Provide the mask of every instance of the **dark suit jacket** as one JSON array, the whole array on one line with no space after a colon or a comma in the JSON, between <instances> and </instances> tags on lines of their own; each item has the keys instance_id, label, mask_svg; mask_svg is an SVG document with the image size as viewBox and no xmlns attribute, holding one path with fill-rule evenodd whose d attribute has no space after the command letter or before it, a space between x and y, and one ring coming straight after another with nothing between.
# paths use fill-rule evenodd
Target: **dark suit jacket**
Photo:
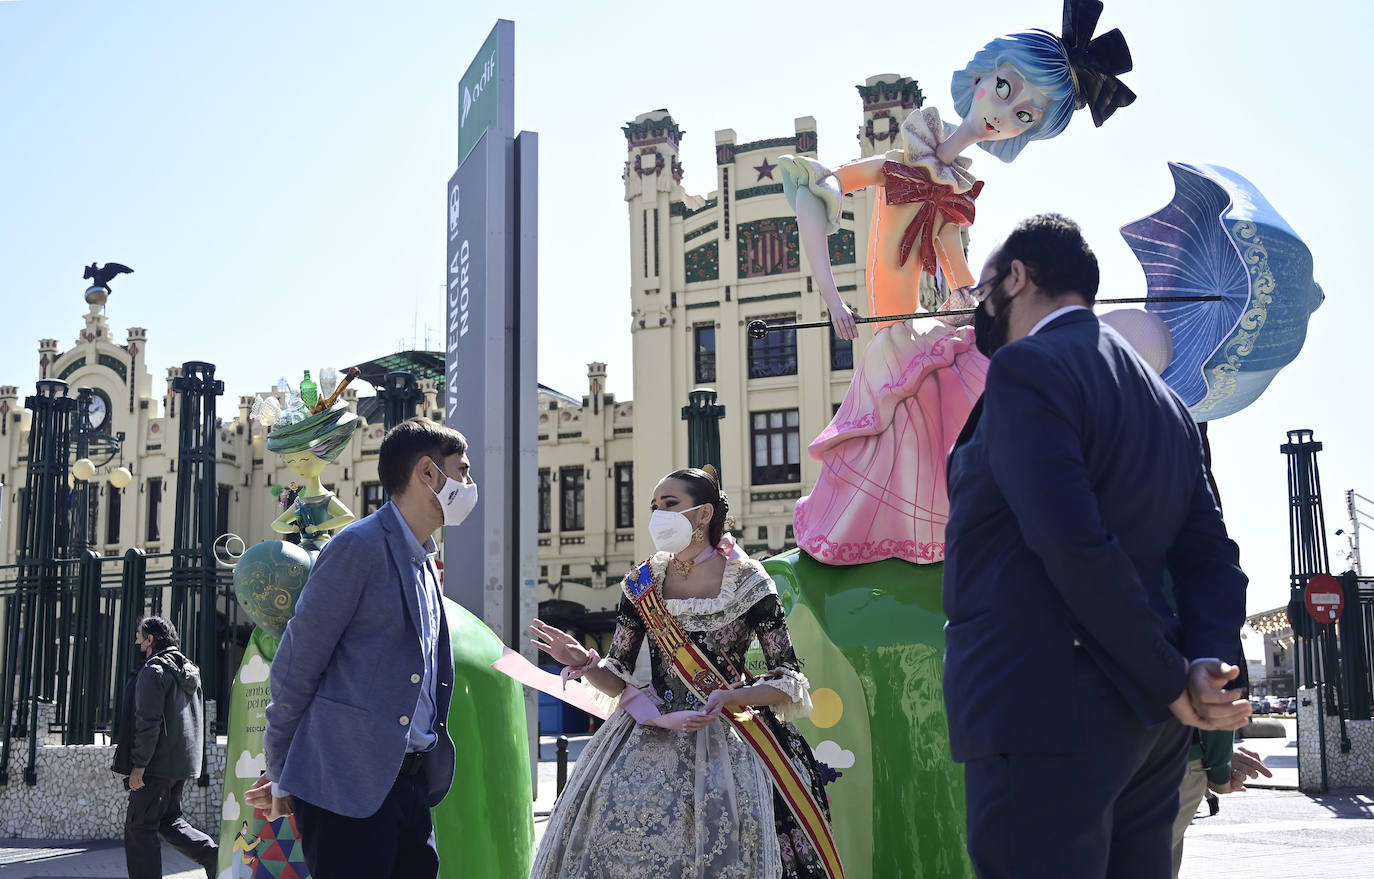
<instances>
[{"instance_id":1,"label":"dark suit jacket","mask_svg":"<svg viewBox=\"0 0 1374 879\"><path fill-rule=\"evenodd\" d=\"M414 590L405 521L390 503L375 513L341 530L319 554L271 665L270 693L264 744L268 775L289 793L341 815L358 818L375 814L395 782L408 746L410 716L416 707L423 671L418 600ZM424 764L429 806L436 806L446 795L454 776L455 750L446 726L454 673L449 631L441 603L435 687L437 743Z\"/></svg>"},{"instance_id":2,"label":"dark suit jacket","mask_svg":"<svg viewBox=\"0 0 1374 879\"><path fill-rule=\"evenodd\" d=\"M1075 651L1084 649L1146 725L1169 718L1168 704L1186 689L1185 660L1214 656L1244 667L1239 637L1247 584L1206 478L1199 432L1185 406L1116 333L1083 309L1060 316L1036 334L1001 348L991 360L985 391L949 456L948 475L950 502L943 598L947 617L944 687L953 757L960 762L1002 752L1074 752L1093 731L1081 729L1074 685ZM1172 613L1161 589L1166 567L1173 576L1179 613Z\"/></svg>"}]
</instances>

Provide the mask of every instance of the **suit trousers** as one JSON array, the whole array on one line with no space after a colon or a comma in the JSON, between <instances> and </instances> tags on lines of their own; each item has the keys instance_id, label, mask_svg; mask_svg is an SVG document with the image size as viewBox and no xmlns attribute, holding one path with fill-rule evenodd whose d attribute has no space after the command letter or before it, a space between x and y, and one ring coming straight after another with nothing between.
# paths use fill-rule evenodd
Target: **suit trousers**
<instances>
[{"instance_id":1,"label":"suit trousers","mask_svg":"<svg viewBox=\"0 0 1374 879\"><path fill-rule=\"evenodd\" d=\"M213 839L192 826L182 817L181 798L185 780L174 780L145 775L143 788L130 791L124 831L124 845L129 879L160 879L163 875L160 836L181 853L204 868L209 879L215 879L218 857L218 845Z\"/></svg>"},{"instance_id":2,"label":"suit trousers","mask_svg":"<svg viewBox=\"0 0 1374 879\"><path fill-rule=\"evenodd\" d=\"M965 766L968 849L980 879L1040 877L1087 879L1168 879L1172 874L1172 833L1189 739L1188 729L1173 719L1146 727L1092 660L1080 649L1076 658L1074 692L1065 695L1078 703L1084 738L1083 749L1069 753L1002 753L966 762Z\"/></svg>"},{"instance_id":3,"label":"suit trousers","mask_svg":"<svg viewBox=\"0 0 1374 879\"><path fill-rule=\"evenodd\" d=\"M312 879L354 879L358 877L404 879L437 879L439 860L426 796L428 787L424 772L413 775L399 774L381 807L372 815L364 818L351 818L314 805L293 795L292 800L303 851Z\"/></svg>"}]
</instances>

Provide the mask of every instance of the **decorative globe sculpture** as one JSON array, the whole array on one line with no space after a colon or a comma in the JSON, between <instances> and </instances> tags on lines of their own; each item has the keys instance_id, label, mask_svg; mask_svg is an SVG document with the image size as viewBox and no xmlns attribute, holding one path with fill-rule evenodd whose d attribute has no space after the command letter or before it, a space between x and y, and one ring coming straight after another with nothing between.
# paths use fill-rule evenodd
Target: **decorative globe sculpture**
<instances>
[{"instance_id":1,"label":"decorative globe sculpture","mask_svg":"<svg viewBox=\"0 0 1374 879\"><path fill-rule=\"evenodd\" d=\"M236 563L233 576L234 589L239 602L254 622L275 639L280 639L284 633L287 623L293 615L296 602L308 578L313 562L312 556L298 545L279 541L263 541L248 549Z\"/></svg>"}]
</instances>

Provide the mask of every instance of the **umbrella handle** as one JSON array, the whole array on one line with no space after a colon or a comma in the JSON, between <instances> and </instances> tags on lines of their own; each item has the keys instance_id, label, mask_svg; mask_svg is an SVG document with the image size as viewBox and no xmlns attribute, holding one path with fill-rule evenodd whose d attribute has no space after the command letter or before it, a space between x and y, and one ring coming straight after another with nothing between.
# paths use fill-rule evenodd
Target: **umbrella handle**
<instances>
[{"instance_id":1,"label":"umbrella handle","mask_svg":"<svg viewBox=\"0 0 1374 879\"><path fill-rule=\"evenodd\" d=\"M768 332L776 330L794 330L826 327L832 325L830 320L770 325L765 320L758 319L749 321L746 331L751 339L764 339ZM966 315L973 314L977 309L967 308L940 311L866 317L854 315L855 323L866 323ZM1222 297L1217 295L1203 296L1145 297L1118 298L1097 300L1094 305L1143 303L1220 301Z\"/></svg>"}]
</instances>

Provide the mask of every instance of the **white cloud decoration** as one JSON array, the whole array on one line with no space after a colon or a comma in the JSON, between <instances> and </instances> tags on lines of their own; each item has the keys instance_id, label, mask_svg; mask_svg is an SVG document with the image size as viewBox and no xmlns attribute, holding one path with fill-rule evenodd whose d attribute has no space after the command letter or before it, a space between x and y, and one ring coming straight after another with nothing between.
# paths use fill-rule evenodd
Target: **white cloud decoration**
<instances>
[{"instance_id":1,"label":"white cloud decoration","mask_svg":"<svg viewBox=\"0 0 1374 879\"><path fill-rule=\"evenodd\" d=\"M222 819L226 821L236 821L240 818L241 810L237 799L233 793L229 791L226 795L222 810Z\"/></svg>"},{"instance_id":2,"label":"white cloud decoration","mask_svg":"<svg viewBox=\"0 0 1374 879\"><path fill-rule=\"evenodd\" d=\"M252 755L247 751L243 751L235 764L235 776L242 779L256 779L265 769L265 754Z\"/></svg>"},{"instance_id":3,"label":"white cloud decoration","mask_svg":"<svg viewBox=\"0 0 1374 879\"><path fill-rule=\"evenodd\" d=\"M255 654L241 666L239 677L240 681L245 684L255 684L267 681L270 673L270 666L260 655Z\"/></svg>"},{"instance_id":4,"label":"white cloud decoration","mask_svg":"<svg viewBox=\"0 0 1374 879\"><path fill-rule=\"evenodd\" d=\"M814 753L817 760L826 764L834 769L848 769L853 767L855 763L855 756L853 752L843 749L835 742L831 740L824 740L816 747Z\"/></svg>"}]
</instances>

